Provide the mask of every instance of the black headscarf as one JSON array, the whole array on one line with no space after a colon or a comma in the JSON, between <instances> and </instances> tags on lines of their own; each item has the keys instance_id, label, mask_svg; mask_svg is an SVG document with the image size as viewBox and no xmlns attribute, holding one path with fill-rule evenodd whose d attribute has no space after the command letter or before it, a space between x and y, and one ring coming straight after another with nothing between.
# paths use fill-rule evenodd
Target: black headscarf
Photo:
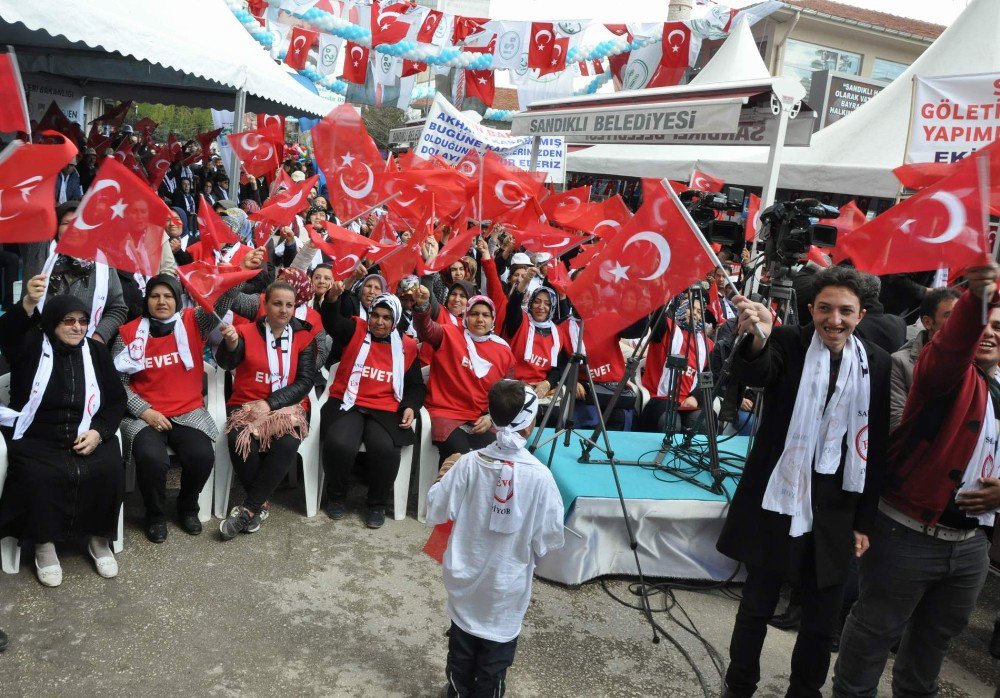
<instances>
[{"instance_id":1,"label":"black headscarf","mask_svg":"<svg viewBox=\"0 0 1000 698\"><path fill-rule=\"evenodd\" d=\"M160 274L153 277L147 282L143 304L142 315L150 320L150 334L155 337L163 336L173 331L174 322L164 322L152 317L149 313L148 301L152 290L157 286L167 286L175 298L175 312L181 312L181 285L177 278L169 274Z\"/></svg>"},{"instance_id":2,"label":"black headscarf","mask_svg":"<svg viewBox=\"0 0 1000 698\"><path fill-rule=\"evenodd\" d=\"M448 288L449 297L451 293L456 287L460 287L467 295L467 300L476 295L475 287L470 281L461 280L452 283Z\"/></svg>"},{"instance_id":3,"label":"black headscarf","mask_svg":"<svg viewBox=\"0 0 1000 698\"><path fill-rule=\"evenodd\" d=\"M91 313L83 300L71 295L55 295L47 298L44 309L41 314L40 326L43 332L54 345L71 346L62 342L55 336L55 329L69 313L79 311L89 318Z\"/></svg>"}]
</instances>

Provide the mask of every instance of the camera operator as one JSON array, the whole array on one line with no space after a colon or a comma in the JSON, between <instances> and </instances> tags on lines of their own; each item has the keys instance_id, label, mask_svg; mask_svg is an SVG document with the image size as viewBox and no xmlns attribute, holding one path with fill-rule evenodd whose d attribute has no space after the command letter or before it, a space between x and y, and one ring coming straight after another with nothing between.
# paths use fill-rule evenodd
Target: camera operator
<instances>
[{"instance_id":1,"label":"camera operator","mask_svg":"<svg viewBox=\"0 0 1000 698\"><path fill-rule=\"evenodd\" d=\"M853 335L864 314L860 302L872 286L867 277L853 269L835 267L815 276L816 297L809 308L814 324L773 328L770 309L741 296L734 298L740 311L739 332L747 335L734 360L733 380L764 389L764 415L717 545L719 552L746 563L748 573L730 644L730 663L726 676L726 696L752 696L760 678L760 657L768 622L775 610L783 581L798 581L802 590L802 622L792 657L789 695L818 695L828 673L831 639L836 626L851 555L862 556L869 545L867 536L876 510L880 469L885 459L888 435L889 357L883 350ZM755 325L759 326L765 338L756 335Z\"/></svg>"}]
</instances>

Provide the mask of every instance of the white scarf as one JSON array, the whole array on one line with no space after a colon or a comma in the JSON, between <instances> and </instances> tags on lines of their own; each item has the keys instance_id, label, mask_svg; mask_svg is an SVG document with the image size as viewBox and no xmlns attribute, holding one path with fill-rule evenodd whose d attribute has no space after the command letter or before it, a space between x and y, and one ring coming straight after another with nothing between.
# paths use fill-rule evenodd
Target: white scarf
<instances>
[{"instance_id":1,"label":"white scarf","mask_svg":"<svg viewBox=\"0 0 1000 698\"><path fill-rule=\"evenodd\" d=\"M528 427L537 415L539 401L533 390L525 386L524 404L521 410L509 425L497 428L497 441L480 451L480 455L500 462L501 466L493 494L491 505L490 531L508 534L519 531L523 524L523 512L520 506L520 500L515 497L515 474L517 462L524 463L532 461L532 456L525 450L526 440L519 432Z\"/></svg>"},{"instance_id":2,"label":"white scarf","mask_svg":"<svg viewBox=\"0 0 1000 698\"><path fill-rule=\"evenodd\" d=\"M997 477L998 469L997 461L998 451L998 427L992 397L987 393L986 410L975 448L963 475L962 484L957 493L970 492L980 489L979 479ZM994 524L995 512L991 511L978 516L967 514L970 518L975 518L982 525L989 526Z\"/></svg>"},{"instance_id":3,"label":"white scarf","mask_svg":"<svg viewBox=\"0 0 1000 698\"><path fill-rule=\"evenodd\" d=\"M128 374L135 374L145 369L145 356L151 322L149 318L143 317L139 322L134 340L115 357L114 364L118 371ZM174 322L173 333L181 360L186 370L190 370L195 366L189 343L187 332L180 313L176 313L164 323Z\"/></svg>"},{"instance_id":4,"label":"white scarf","mask_svg":"<svg viewBox=\"0 0 1000 698\"><path fill-rule=\"evenodd\" d=\"M147 277L147 276L138 272L134 272L133 277L137 284L141 293L145 294L146 289L148 282L151 277Z\"/></svg>"},{"instance_id":5,"label":"white scarf","mask_svg":"<svg viewBox=\"0 0 1000 698\"><path fill-rule=\"evenodd\" d=\"M291 326L287 324L282 333L280 345L281 357L280 363L278 353L279 349L275 346L275 337L269 325L265 320L264 324L265 334L265 340L272 393L287 386L289 382L293 335Z\"/></svg>"},{"instance_id":6,"label":"white scarf","mask_svg":"<svg viewBox=\"0 0 1000 698\"><path fill-rule=\"evenodd\" d=\"M0 424L11 426L16 423L13 440L20 439L32 423L51 376L53 365L53 347L47 336L42 336L42 353L33 379L31 391L28 400L19 413L5 407L0 413ZM101 393L97 382L88 341L84 338L82 346L82 355L84 367L84 377L85 389L83 414L77 432L78 437L89 430L92 418L101 407Z\"/></svg>"},{"instance_id":7,"label":"white scarf","mask_svg":"<svg viewBox=\"0 0 1000 698\"><path fill-rule=\"evenodd\" d=\"M107 264L95 260L94 292L91 306L90 321L87 332L86 337L92 337L103 315L107 301L109 286L109 268ZM37 305L39 312L43 311L47 297L48 287L55 264L59 256L55 250L58 241L53 240L50 244L49 254L40 273L46 277L46 288Z\"/></svg>"},{"instance_id":8,"label":"white scarf","mask_svg":"<svg viewBox=\"0 0 1000 698\"><path fill-rule=\"evenodd\" d=\"M68 197L67 193L68 175L64 173L60 173L60 184L57 199L57 205L63 204L67 201Z\"/></svg>"},{"instance_id":9,"label":"white scarf","mask_svg":"<svg viewBox=\"0 0 1000 698\"><path fill-rule=\"evenodd\" d=\"M811 473L812 466L819 474L835 474L840 465L843 439L847 438L847 450L843 479L843 490L850 492L862 492L865 484L868 437L868 414L870 399L870 375L866 350L856 337L850 336L844 349L834 393L824 408L829 385L831 360L829 352L815 330L806 355L783 451L769 479L762 503L764 509L792 516L790 535L796 537L812 530Z\"/></svg>"},{"instance_id":10,"label":"white scarf","mask_svg":"<svg viewBox=\"0 0 1000 698\"><path fill-rule=\"evenodd\" d=\"M687 356L687 349L684 345L684 332L675 321L671 342L670 355L676 355ZM704 370L707 365L707 344L702 333L698 332L690 333L695 337L698 371ZM664 367L657 390L659 395L666 396L670 395L673 371ZM693 393L698 383L698 374L696 371L689 391Z\"/></svg>"},{"instance_id":11,"label":"white scarf","mask_svg":"<svg viewBox=\"0 0 1000 698\"><path fill-rule=\"evenodd\" d=\"M467 350L473 371L477 378L481 378L485 377L493 366L493 364L487 360L480 357L475 347L476 344L483 343L488 341L497 343L509 347L506 341L492 333L480 337L472 334L467 328L464 332Z\"/></svg>"},{"instance_id":12,"label":"white scarf","mask_svg":"<svg viewBox=\"0 0 1000 698\"><path fill-rule=\"evenodd\" d=\"M531 314L530 305L532 297L529 297L527 312L527 317L529 324L525 348L523 357L525 361L530 361L533 354L533 347L536 329L546 329L550 331L553 337L553 346L550 355L550 366L556 366L561 348L560 338L556 327L551 318L554 314L555 310L555 294L550 290L546 288L545 291L549 293L550 299L550 310L548 319L542 322L536 321Z\"/></svg>"},{"instance_id":13,"label":"white scarf","mask_svg":"<svg viewBox=\"0 0 1000 698\"><path fill-rule=\"evenodd\" d=\"M405 364L403 344L402 338L396 330L402 312L401 303L394 295L381 294L373 300L372 307L379 305L388 306L393 317L392 328L390 332L390 341L392 361L392 381L394 395L397 401L401 401L403 396ZM349 411L355 403L359 389L362 372L367 360L371 344L373 340L369 330L360 347L351 372L341 406L341 411Z\"/></svg>"},{"instance_id":14,"label":"white scarf","mask_svg":"<svg viewBox=\"0 0 1000 698\"><path fill-rule=\"evenodd\" d=\"M308 303L303 303L295 308L294 315L297 319L304 321L306 320L308 308Z\"/></svg>"},{"instance_id":15,"label":"white scarf","mask_svg":"<svg viewBox=\"0 0 1000 698\"><path fill-rule=\"evenodd\" d=\"M586 354L586 348L581 330L581 321L570 315L569 322L569 333L571 341L571 345L570 349L572 353Z\"/></svg>"}]
</instances>

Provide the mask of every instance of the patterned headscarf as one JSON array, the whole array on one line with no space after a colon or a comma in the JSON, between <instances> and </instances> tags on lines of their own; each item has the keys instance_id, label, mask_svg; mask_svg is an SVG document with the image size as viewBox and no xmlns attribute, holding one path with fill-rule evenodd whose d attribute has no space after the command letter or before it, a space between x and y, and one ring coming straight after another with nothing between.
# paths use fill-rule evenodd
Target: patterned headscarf
<instances>
[{"instance_id":1,"label":"patterned headscarf","mask_svg":"<svg viewBox=\"0 0 1000 698\"><path fill-rule=\"evenodd\" d=\"M314 296L312 285L306 272L296 268L286 267L279 273L279 278L289 284L295 289L296 299L296 307L311 300Z\"/></svg>"}]
</instances>

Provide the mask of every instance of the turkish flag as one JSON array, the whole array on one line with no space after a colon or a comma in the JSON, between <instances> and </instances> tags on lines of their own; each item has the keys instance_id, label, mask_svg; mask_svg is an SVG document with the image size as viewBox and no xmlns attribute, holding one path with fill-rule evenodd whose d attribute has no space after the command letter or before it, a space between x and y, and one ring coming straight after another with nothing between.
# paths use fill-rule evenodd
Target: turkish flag
<instances>
[{"instance_id":1,"label":"turkish flag","mask_svg":"<svg viewBox=\"0 0 1000 698\"><path fill-rule=\"evenodd\" d=\"M409 22L402 20L401 16L413 7L413 3L407 2L392 2L373 0L371 7L371 17L370 28L372 36L371 41L373 48L383 44L393 44L402 41L406 36L410 28Z\"/></svg>"},{"instance_id":2,"label":"turkish flag","mask_svg":"<svg viewBox=\"0 0 1000 698\"><path fill-rule=\"evenodd\" d=\"M418 75L427 69L427 64L423 62L406 59L403 59L401 73L401 77L408 77Z\"/></svg>"},{"instance_id":3,"label":"turkish flag","mask_svg":"<svg viewBox=\"0 0 1000 698\"><path fill-rule=\"evenodd\" d=\"M686 70L690 67L692 58L691 53L692 49L691 40L692 36L690 27L686 21L664 22L661 60L657 69L646 87L661 87L678 85L682 80Z\"/></svg>"},{"instance_id":4,"label":"turkish flag","mask_svg":"<svg viewBox=\"0 0 1000 698\"><path fill-rule=\"evenodd\" d=\"M434 36L443 18L443 12L436 10L429 10L419 28L415 39L419 42L431 44L433 43Z\"/></svg>"},{"instance_id":5,"label":"turkish flag","mask_svg":"<svg viewBox=\"0 0 1000 698\"><path fill-rule=\"evenodd\" d=\"M0 243L40 242L51 240L55 235L57 223L55 213L55 186L57 174L72 160L78 151L71 141L54 132L46 133L60 142L49 144L27 144L19 140L12 141L0 154Z\"/></svg>"},{"instance_id":6,"label":"turkish flag","mask_svg":"<svg viewBox=\"0 0 1000 698\"><path fill-rule=\"evenodd\" d=\"M114 157L138 177L146 184L149 185L149 180L146 172L142 165L135 156L132 150L130 141L125 141L129 144L129 148L120 149L114 153Z\"/></svg>"},{"instance_id":7,"label":"turkish flag","mask_svg":"<svg viewBox=\"0 0 1000 698\"><path fill-rule=\"evenodd\" d=\"M331 241L324 240L314 231L310 231L309 236L313 245L325 255L331 259L331 266L333 274L335 280L344 280L351 276L359 264L365 258L370 246L370 240L328 223L323 229L331 237ZM351 236L360 239L350 240Z\"/></svg>"},{"instance_id":8,"label":"turkish flag","mask_svg":"<svg viewBox=\"0 0 1000 698\"><path fill-rule=\"evenodd\" d=\"M427 210L420 224L415 227L409 241L393 250L378 261L379 268L382 274L386 279L390 289L395 288L400 280L406 275L414 273L422 262L420 248L427 237L433 234L433 222L435 218L435 212L432 204Z\"/></svg>"},{"instance_id":9,"label":"turkish flag","mask_svg":"<svg viewBox=\"0 0 1000 698\"><path fill-rule=\"evenodd\" d=\"M568 37L561 39L556 39L554 25L550 22L532 22L530 29L530 35L528 51L528 67L538 69L541 75L564 70L566 63L566 54L568 50Z\"/></svg>"},{"instance_id":10,"label":"turkish flag","mask_svg":"<svg viewBox=\"0 0 1000 698\"><path fill-rule=\"evenodd\" d=\"M562 254L585 241L584 237L544 224L536 219L520 228L508 227L509 231L514 235L517 244L532 252L539 253L543 252L557 257Z\"/></svg>"},{"instance_id":11,"label":"turkish flag","mask_svg":"<svg viewBox=\"0 0 1000 698\"><path fill-rule=\"evenodd\" d=\"M245 170L254 177L272 176L281 163L281 150L283 143L276 138L277 133L271 128L228 134L227 139L228 145L238 156Z\"/></svg>"},{"instance_id":12,"label":"turkish flag","mask_svg":"<svg viewBox=\"0 0 1000 698\"><path fill-rule=\"evenodd\" d=\"M284 191L280 192L266 201L264 207L249 216L250 221L266 223L279 227L290 225L296 215L308 207L308 195L318 180L318 175L314 175Z\"/></svg>"},{"instance_id":13,"label":"turkish flag","mask_svg":"<svg viewBox=\"0 0 1000 698\"><path fill-rule=\"evenodd\" d=\"M270 192L272 196L281 191L286 191L295 185L295 182L290 177L283 167L276 170L276 176L272 184Z\"/></svg>"},{"instance_id":14,"label":"turkish flag","mask_svg":"<svg viewBox=\"0 0 1000 698\"><path fill-rule=\"evenodd\" d=\"M482 70L464 70L465 84L465 91L466 97L479 99L488 107L492 107L495 100L495 87L494 72L491 68ZM471 53L472 49L465 49Z\"/></svg>"},{"instance_id":15,"label":"turkish flag","mask_svg":"<svg viewBox=\"0 0 1000 698\"><path fill-rule=\"evenodd\" d=\"M546 278L550 285L558 292L564 294L571 282L566 266L559 258L554 257L546 262L545 271Z\"/></svg>"},{"instance_id":16,"label":"turkish flag","mask_svg":"<svg viewBox=\"0 0 1000 698\"><path fill-rule=\"evenodd\" d=\"M364 85L366 81L370 54L370 49L355 43L348 41L345 46L346 50L342 79L353 84Z\"/></svg>"},{"instance_id":17,"label":"turkish flag","mask_svg":"<svg viewBox=\"0 0 1000 698\"><path fill-rule=\"evenodd\" d=\"M453 263L469 253L472 247L474 239L482 232L477 225L463 230L449 240L447 244L442 248L431 262L425 265L422 275L442 271L447 268Z\"/></svg>"},{"instance_id":18,"label":"turkish flag","mask_svg":"<svg viewBox=\"0 0 1000 698\"><path fill-rule=\"evenodd\" d=\"M722 192L725 185L725 181L695 168L692 172L688 189L710 192Z\"/></svg>"},{"instance_id":19,"label":"turkish flag","mask_svg":"<svg viewBox=\"0 0 1000 698\"><path fill-rule=\"evenodd\" d=\"M566 291L581 317L591 323L588 328L600 335L610 336L647 315L667 302L682 290L703 278L714 266L683 214L680 200L660 182L645 180L643 184L643 205L636 214L576 278Z\"/></svg>"},{"instance_id":20,"label":"turkish flag","mask_svg":"<svg viewBox=\"0 0 1000 698\"><path fill-rule=\"evenodd\" d=\"M309 49L315 44L318 38L319 33L296 26L291 30L289 46L284 61L285 64L297 71L304 69L307 61Z\"/></svg>"},{"instance_id":21,"label":"turkish flag","mask_svg":"<svg viewBox=\"0 0 1000 698\"><path fill-rule=\"evenodd\" d=\"M258 275L263 269L247 270L237 266L227 265L217 265L207 260L200 260L187 265L178 267L178 274L182 283L190 296L205 310L210 313L215 313L215 306L222 295L231 288L251 279Z\"/></svg>"},{"instance_id":22,"label":"turkish flag","mask_svg":"<svg viewBox=\"0 0 1000 698\"><path fill-rule=\"evenodd\" d=\"M449 520L444 523L436 525L433 529L429 537L422 550L426 554L440 564L443 564L443 556L446 550L454 524L453 520Z\"/></svg>"},{"instance_id":23,"label":"turkish flag","mask_svg":"<svg viewBox=\"0 0 1000 698\"><path fill-rule=\"evenodd\" d=\"M605 239L613 238L621 227L633 216L620 195L616 194L601 202L592 204L581 210L581 214L566 222L566 227L588 232Z\"/></svg>"},{"instance_id":24,"label":"turkish flag","mask_svg":"<svg viewBox=\"0 0 1000 698\"><path fill-rule=\"evenodd\" d=\"M95 119L89 123L94 123L105 124L116 128L122 125L127 115L133 104L131 100L120 102L115 106L101 114L102 115Z\"/></svg>"},{"instance_id":25,"label":"turkish flag","mask_svg":"<svg viewBox=\"0 0 1000 698\"><path fill-rule=\"evenodd\" d=\"M168 172L172 162L172 154L170 146L165 144L155 149L153 155L146 164L149 172L149 182L152 189L156 191L160 185L166 173Z\"/></svg>"},{"instance_id":26,"label":"turkish flag","mask_svg":"<svg viewBox=\"0 0 1000 698\"><path fill-rule=\"evenodd\" d=\"M208 203L203 195L199 195L199 205L197 209L197 220L200 239L205 250L211 256L212 252L221 250L224 245L238 243L239 239L229 226L224 223L221 218Z\"/></svg>"},{"instance_id":27,"label":"turkish flag","mask_svg":"<svg viewBox=\"0 0 1000 698\"><path fill-rule=\"evenodd\" d=\"M761 200L757 195L751 194L749 198L745 220L745 242L753 242L760 228Z\"/></svg>"},{"instance_id":28,"label":"turkish flag","mask_svg":"<svg viewBox=\"0 0 1000 698\"><path fill-rule=\"evenodd\" d=\"M569 50L569 37L565 37L553 40L549 64L547 67L539 69L539 77L553 73L560 72L566 69L566 57Z\"/></svg>"},{"instance_id":29,"label":"turkish flag","mask_svg":"<svg viewBox=\"0 0 1000 698\"><path fill-rule=\"evenodd\" d=\"M712 315L715 321L714 325L719 326L725 322L725 315L722 306L718 286L714 278L710 283L707 293L707 309Z\"/></svg>"},{"instance_id":30,"label":"turkish flag","mask_svg":"<svg viewBox=\"0 0 1000 698\"><path fill-rule=\"evenodd\" d=\"M452 34L452 44L459 44L467 38L482 31L485 24L489 22L490 18L481 18L455 15Z\"/></svg>"},{"instance_id":31,"label":"turkish flag","mask_svg":"<svg viewBox=\"0 0 1000 698\"><path fill-rule=\"evenodd\" d=\"M591 244L585 244L581 246L579 253L570 260L570 268L574 270L586 267L594 257L604 250L608 241L603 239L595 241Z\"/></svg>"},{"instance_id":32,"label":"turkish flag","mask_svg":"<svg viewBox=\"0 0 1000 698\"><path fill-rule=\"evenodd\" d=\"M621 82L624 71L626 68L631 54L630 50L616 55L611 55L608 57L609 67L615 79ZM630 44L634 39L634 37L624 24L615 25L611 24L606 24L603 26L617 36L625 36Z\"/></svg>"},{"instance_id":33,"label":"turkish flag","mask_svg":"<svg viewBox=\"0 0 1000 698\"><path fill-rule=\"evenodd\" d=\"M153 133L159 124L148 117L142 117L134 126L134 131L141 135L140 141L143 143L151 143Z\"/></svg>"},{"instance_id":34,"label":"turkish flag","mask_svg":"<svg viewBox=\"0 0 1000 698\"><path fill-rule=\"evenodd\" d=\"M837 262L841 261L844 257L842 253L842 244L853 231L867 223L867 215L859 209L853 200L840 207L840 214L836 219L820 221L824 224L831 225L837 228L837 246L832 252L833 259Z\"/></svg>"},{"instance_id":35,"label":"turkish flag","mask_svg":"<svg viewBox=\"0 0 1000 698\"><path fill-rule=\"evenodd\" d=\"M82 129L79 124L70 120L64 113L55 101L52 101L46 111L42 118L37 125L37 131L42 132L47 130L56 131L66 136L76 144L84 140L84 134Z\"/></svg>"},{"instance_id":36,"label":"turkish flag","mask_svg":"<svg viewBox=\"0 0 1000 698\"><path fill-rule=\"evenodd\" d=\"M956 172L975 158L990 157L990 182L989 203L991 215L1000 216L1000 179L997 175L997 164L1000 160L1000 138L986 146L974 152L967 157L954 163L915 163L903 165L892 170L904 187L917 190L927 187Z\"/></svg>"},{"instance_id":37,"label":"turkish flag","mask_svg":"<svg viewBox=\"0 0 1000 698\"><path fill-rule=\"evenodd\" d=\"M531 174L510 166L495 153L488 150L480 163L476 161L480 158L471 151L456 168L460 173L469 178L468 172L474 172L472 179L479 178L479 167L482 166L482 178L483 182L482 211L478 211L478 189L470 196L473 217L482 220L493 220L519 211L544 188L544 184ZM469 166L462 165L469 162Z\"/></svg>"},{"instance_id":38,"label":"turkish flag","mask_svg":"<svg viewBox=\"0 0 1000 698\"><path fill-rule=\"evenodd\" d=\"M358 253L364 258L379 259L398 246L398 240L383 244L366 236L360 235L340 226L330 223L325 223L321 229L332 243L350 246L352 248L361 248Z\"/></svg>"},{"instance_id":39,"label":"turkish flag","mask_svg":"<svg viewBox=\"0 0 1000 698\"><path fill-rule=\"evenodd\" d=\"M384 248L393 248L399 245L399 237L389 223L388 216L380 216L371 234L371 240L377 244Z\"/></svg>"},{"instance_id":40,"label":"turkish flag","mask_svg":"<svg viewBox=\"0 0 1000 698\"><path fill-rule=\"evenodd\" d=\"M284 142L285 126L285 117L280 115L275 115L259 113L256 116L257 131L270 130L278 134L281 141Z\"/></svg>"},{"instance_id":41,"label":"turkish flag","mask_svg":"<svg viewBox=\"0 0 1000 698\"><path fill-rule=\"evenodd\" d=\"M563 226L572 227L571 222L585 213L589 207L590 185L585 185L561 193L549 195L540 202L541 208L547 218Z\"/></svg>"},{"instance_id":42,"label":"turkish flag","mask_svg":"<svg viewBox=\"0 0 1000 698\"><path fill-rule=\"evenodd\" d=\"M24 89L18 63L14 52L12 48L9 52L0 53L0 132L13 133L21 132L30 133L30 122Z\"/></svg>"},{"instance_id":43,"label":"turkish flag","mask_svg":"<svg viewBox=\"0 0 1000 698\"><path fill-rule=\"evenodd\" d=\"M987 262L989 251L985 238L985 208L976 163L970 160L967 167L958 168L956 173L921 191L850 233L838 246L838 251L853 262L859 270L879 275L932 270L945 267L955 269Z\"/></svg>"},{"instance_id":44,"label":"turkish flag","mask_svg":"<svg viewBox=\"0 0 1000 698\"><path fill-rule=\"evenodd\" d=\"M316 161L326 177L331 200L338 215L342 220L362 214L379 202L379 181L384 174L385 165L372 138L368 133L360 116L353 106L346 104L334 109L315 125L311 131Z\"/></svg>"},{"instance_id":45,"label":"turkish flag","mask_svg":"<svg viewBox=\"0 0 1000 698\"><path fill-rule=\"evenodd\" d=\"M450 218L460 211L466 203L467 183L459 173L452 169L443 170L433 167L429 164L386 175L382 187L382 197L387 198L399 192L399 196L388 202L388 210L409 226L417 225L434 196L437 215L441 218Z\"/></svg>"},{"instance_id":46,"label":"turkish flag","mask_svg":"<svg viewBox=\"0 0 1000 698\"><path fill-rule=\"evenodd\" d=\"M56 249L61 253L80 259L97 260L101 254L105 263L122 271L152 276L159 273L164 229L171 211L149 186L114 158L106 158L98 170L93 182L83 198L71 225L61 236Z\"/></svg>"},{"instance_id":47,"label":"turkish flag","mask_svg":"<svg viewBox=\"0 0 1000 698\"><path fill-rule=\"evenodd\" d=\"M198 133L195 137L201 148L200 158L205 162L209 161L211 154L211 145L223 132L222 127L211 131ZM195 160L200 156L194 155Z\"/></svg>"}]
</instances>

